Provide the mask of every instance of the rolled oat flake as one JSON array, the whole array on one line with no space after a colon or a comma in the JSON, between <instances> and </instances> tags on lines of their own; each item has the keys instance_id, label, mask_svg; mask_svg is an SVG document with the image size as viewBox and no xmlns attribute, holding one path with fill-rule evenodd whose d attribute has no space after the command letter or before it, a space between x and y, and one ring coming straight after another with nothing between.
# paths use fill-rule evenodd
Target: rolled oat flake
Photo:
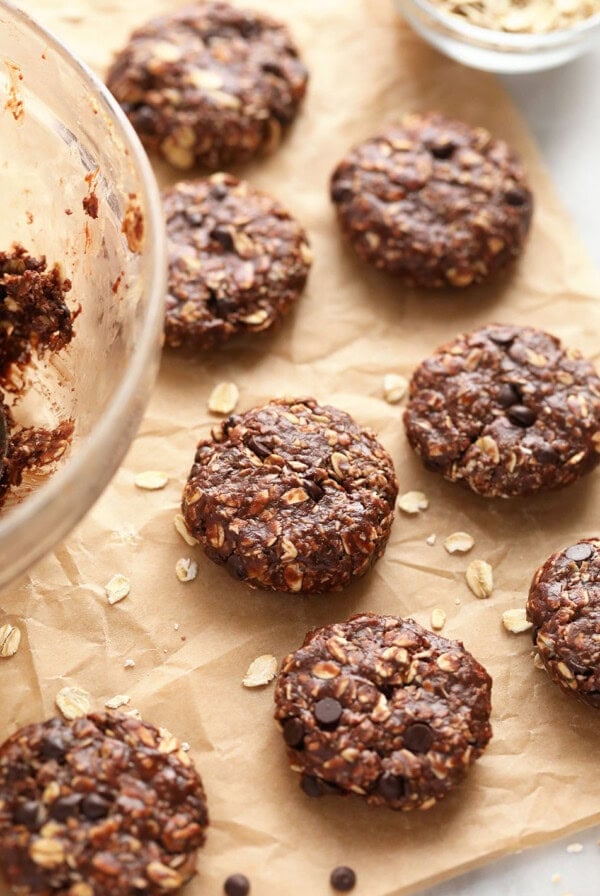
<instances>
[{"instance_id":1,"label":"rolled oat flake","mask_svg":"<svg viewBox=\"0 0 600 896\"><path fill-rule=\"evenodd\" d=\"M460 16L471 24L486 28L513 33L545 33L569 28L595 15L600 13L600 0L431 0L432 4L445 12Z\"/></svg>"}]
</instances>

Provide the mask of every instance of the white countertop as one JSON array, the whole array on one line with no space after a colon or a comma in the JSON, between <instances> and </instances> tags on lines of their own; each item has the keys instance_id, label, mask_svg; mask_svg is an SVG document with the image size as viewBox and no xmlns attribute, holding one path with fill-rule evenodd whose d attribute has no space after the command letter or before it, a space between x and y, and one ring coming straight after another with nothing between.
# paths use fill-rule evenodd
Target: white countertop
<instances>
[{"instance_id":1,"label":"white countertop","mask_svg":"<svg viewBox=\"0 0 600 896\"><path fill-rule=\"evenodd\" d=\"M505 77L504 82L533 130L565 204L576 224L592 258L600 266L600 49L562 68L530 75ZM539 848L521 853L423 892L421 896L600 896L600 828L595 828ZM569 844L582 844L581 852L566 852Z\"/></svg>"}]
</instances>

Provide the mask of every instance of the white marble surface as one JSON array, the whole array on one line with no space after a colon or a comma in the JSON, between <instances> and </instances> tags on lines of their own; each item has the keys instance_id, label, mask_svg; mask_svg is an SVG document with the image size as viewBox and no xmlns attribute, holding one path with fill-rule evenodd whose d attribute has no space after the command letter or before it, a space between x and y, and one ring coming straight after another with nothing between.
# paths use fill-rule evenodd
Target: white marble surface
<instances>
[{"instance_id":1,"label":"white marble surface","mask_svg":"<svg viewBox=\"0 0 600 896\"><path fill-rule=\"evenodd\" d=\"M600 267L600 49L560 69L531 75L505 77L504 82L534 131L563 200L575 222L591 255ZM423 892L421 896L600 896L600 828L595 828L533 850L528 850ZM578 843L584 847L580 853L567 852L567 845Z\"/></svg>"}]
</instances>

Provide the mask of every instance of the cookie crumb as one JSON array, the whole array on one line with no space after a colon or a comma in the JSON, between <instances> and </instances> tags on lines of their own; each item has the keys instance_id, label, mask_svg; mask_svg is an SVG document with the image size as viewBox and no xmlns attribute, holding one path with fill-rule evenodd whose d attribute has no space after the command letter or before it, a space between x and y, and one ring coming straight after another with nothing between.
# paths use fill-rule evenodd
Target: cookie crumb
<instances>
[{"instance_id":1,"label":"cookie crumb","mask_svg":"<svg viewBox=\"0 0 600 896\"><path fill-rule=\"evenodd\" d=\"M130 703L130 696L125 694L117 694L105 702L105 708L115 710L127 705Z\"/></svg>"},{"instance_id":2,"label":"cookie crumb","mask_svg":"<svg viewBox=\"0 0 600 896\"><path fill-rule=\"evenodd\" d=\"M395 404L400 402L405 396L407 392L409 383L404 376L392 373L389 373L384 376L383 385L384 399L390 404Z\"/></svg>"},{"instance_id":3,"label":"cookie crumb","mask_svg":"<svg viewBox=\"0 0 600 896\"><path fill-rule=\"evenodd\" d=\"M533 663L536 669L543 670L545 669L544 663L538 651L534 651Z\"/></svg>"},{"instance_id":4,"label":"cookie crumb","mask_svg":"<svg viewBox=\"0 0 600 896\"><path fill-rule=\"evenodd\" d=\"M465 553L471 550L475 543L474 539L468 532L458 531L450 534L444 541L444 546L447 552L451 554L456 553Z\"/></svg>"},{"instance_id":5,"label":"cookie crumb","mask_svg":"<svg viewBox=\"0 0 600 896\"><path fill-rule=\"evenodd\" d=\"M134 660L130 658L129 658L125 660L124 664L124 668L132 668L136 665Z\"/></svg>"},{"instance_id":6,"label":"cookie crumb","mask_svg":"<svg viewBox=\"0 0 600 896\"><path fill-rule=\"evenodd\" d=\"M169 480L168 474L160 471L150 470L136 474L134 481L135 486L140 489L153 491L163 489L167 484Z\"/></svg>"},{"instance_id":7,"label":"cookie crumb","mask_svg":"<svg viewBox=\"0 0 600 896\"><path fill-rule=\"evenodd\" d=\"M182 513L178 513L174 518L174 527L178 533L189 546L194 546L200 543L198 541L189 531Z\"/></svg>"},{"instance_id":8,"label":"cookie crumb","mask_svg":"<svg viewBox=\"0 0 600 896\"><path fill-rule=\"evenodd\" d=\"M115 574L110 580L105 587L105 591L110 605L113 605L119 602L128 596L130 592L130 581L123 574Z\"/></svg>"},{"instance_id":9,"label":"cookie crumb","mask_svg":"<svg viewBox=\"0 0 600 896\"><path fill-rule=\"evenodd\" d=\"M180 629L180 624L178 623L174 623L174 630L177 631Z\"/></svg>"},{"instance_id":10,"label":"cookie crumb","mask_svg":"<svg viewBox=\"0 0 600 896\"><path fill-rule=\"evenodd\" d=\"M190 558L180 558L175 565L175 569L178 580L185 583L195 579L197 575L198 569L197 563Z\"/></svg>"},{"instance_id":11,"label":"cookie crumb","mask_svg":"<svg viewBox=\"0 0 600 896\"><path fill-rule=\"evenodd\" d=\"M436 542L437 536L435 533L431 533L425 540L427 545L432 546L434 546Z\"/></svg>"},{"instance_id":12,"label":"cookie crumb","mask_svg":"<svg viewBox=\"0 0 600 896\"><path fill-rule=\"evenodd\" d=\"M409 491L400 496L397 503L399 509L405 513L412 515L416 514L427 509L429 505L428 499L424 493L419 491Z\"/></svg>"},{"instance_id":13,"label":"cookie crumb","mask_svg":"<svg viewBox=\"0 0 600 896\"><path fill-rule=\"evenodd\" d=\"M244 687L251 688L267 685L274 679L277 669L277 661L274 655L265 654L258 657L251 663L242 682Z\"/></svg>"},{"instance_id":14,"label":"cookie crumb","mask_svg":"<svg viewBox=\"0 0 600 896\"><path fill-rule=\"evenodd\" d=\"M530 630L533 624L527 620L525 608L515 608L507 610L502 613L502 622L505 629L509 632L517 634Z\"/></svg>"},{"instance_id":15,"label":"cookie crumb","mask_svg":"<svg viewBox=\"0 0 600 896\"><path fill-rule=\"evenodd\" d=\"M55 698L56 705L65 719L70 721L87 715L91 709L91 702L90 695L84 690L75 686L64 686L57 694Z\"/></svg>"},{"instance_id":16,"label":"cookie crumb","mask_svg":"<svg viewBox=\"0 0 600 896\"><path fill-rule=\"evenodd\" d=\"M236 384L232 382L221 382L214 387L208 399L208 408L210 412L218 414L227 415L233 412L239 400L239 390Z\"/></svg>"},{"instance_id":17,"label":"cookie crumb","mask_svg":"<svg viewBox=\"0 0 600 896\"><path fill-rule=\"evenodd\" d=\"M0 627L0 657L7 658L14 656L19 649L21 638L21 630L17 627L8 623Z\"/></svg>"},{"instance_id":18,"label":"cookie crumb","mask_svg":"<svg viewBox=\"0 0 600 896\"><path fill-rule=\"evenodd\" d=\"M562 878L561 874L557 873L554 873L551 878L551 883L556 883L560 882Z\"/></svg>"}]
</instances>

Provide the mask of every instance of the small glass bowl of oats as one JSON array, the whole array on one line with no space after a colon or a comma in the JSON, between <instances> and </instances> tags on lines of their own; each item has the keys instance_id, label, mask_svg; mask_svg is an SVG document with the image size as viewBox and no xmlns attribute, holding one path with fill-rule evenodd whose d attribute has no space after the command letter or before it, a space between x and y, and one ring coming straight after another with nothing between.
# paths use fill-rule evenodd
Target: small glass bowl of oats
<instances>
[{"instance_id":1,"label":"small glass bowl of oats","mask_svg":"<svg viewBox=\"0 0 600 896\"><path fill-rule=\"evenodd\" d=\"M0 167L5 214L0 217L0 439L0 588L22 573L66 536L104 490L130 445L148 401L158 368L164 315L166 253L162 206L150 164L126 117L97 77L54 37L7 0L0 0ZM43 266L57 274L45 290L39 288ZM71 340L62 339L66 318L72 316ZM13 344L23 334L24 352L12 352Z\"/></svg>"},{"instance_id":2,"label":"small glass bowl of oats","mask_svg":"<svg viewBox=\"0 0 600 896\"><path fill-rule=\"evenodd\" d=\"M600 45L600 0L396 0L398 8L405 19L419 35L448 56L468 66L498 73L526 73L560 66Z\"/></svg>"}]
</instances>

